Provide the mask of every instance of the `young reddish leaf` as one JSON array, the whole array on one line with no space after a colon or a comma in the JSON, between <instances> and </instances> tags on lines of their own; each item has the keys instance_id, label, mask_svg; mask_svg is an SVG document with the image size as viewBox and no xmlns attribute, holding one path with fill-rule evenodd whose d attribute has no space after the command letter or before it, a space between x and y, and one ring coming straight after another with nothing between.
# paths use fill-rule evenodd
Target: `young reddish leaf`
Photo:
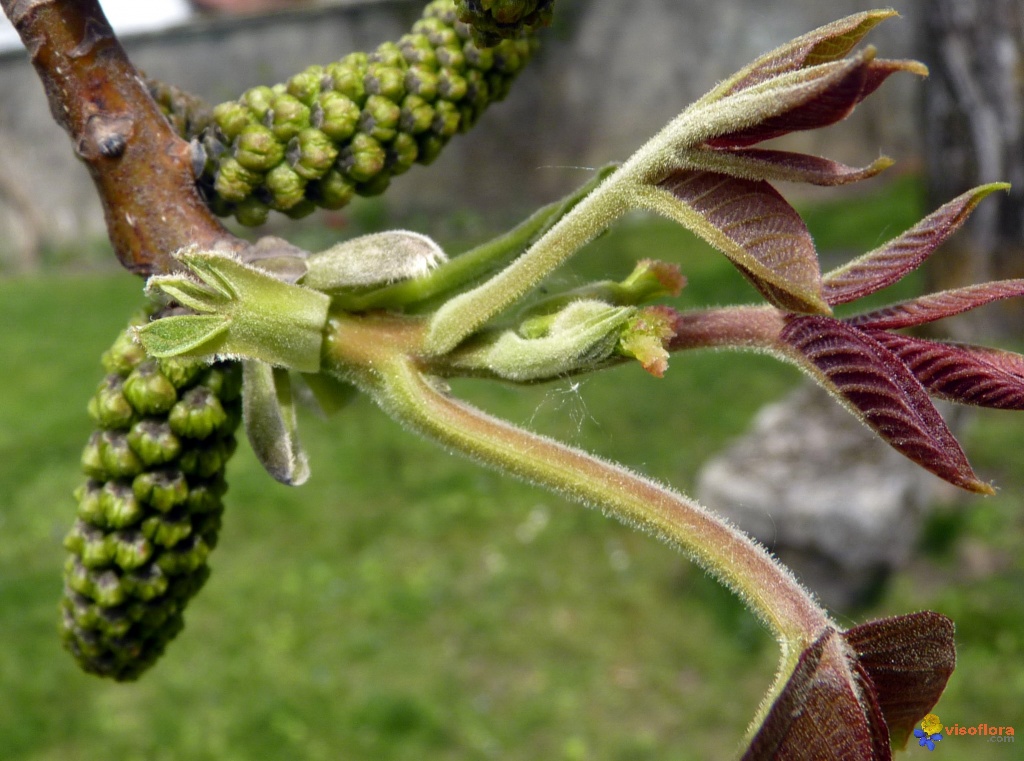
<instances>
[{"instance_id":1,"label":"young reddish leaf","mask_svg":"<svg viewBox=\"0 0 1024 761\"><path fill-rule=\"evenodd\" d=\"M936 475L966 490L989 494L995 493L992 487L977 478L960 446L933 405L925 389L899 358L870 335L833 318L818 316L800 316L792 319L780 335L780 342L816 370L822 385L836 393L856 415L897 451Z\"/></svg>"},{"instance_id":2,"label":"young reddish leaf","mask_svg":"<svg viewBox=\"0 0 1024 761\"><path fill-rule=\"evenodd\" d=\"M980 201L992 192L1009 188L1007 183L991 183L971 190L944 205L906 232L876 249L826 274L824 278L824 292L829 305L843 304L873 293L896 282L922 264L940 244L957 231Z\"/></svg>"},{"instance_id":3,"label":"young reddish leaf","mask_svg":"<svg viewBox=\"0 0 1024 761\"><path fill-rule=\"evenodd\" d=\"M999 300L1024 296L1024 279L991 282L930 294L873 311L854 316L846 320L850 325L877 330L889 330L913 327L960 314Z\"/></svg>"},{"instance_id":4,"label":"young reddish leaf","mask_svg":"<svg viewBox=\"0 0 1024 761\"><path fill-rule=\"evenodd\" d=\"M915 62L905 61L874 60L874 49L868 48L855 57L843 62L822 65L820 76L814 77L794 88L780 88L777 96L785 105L784 109L750 126L715 136L705 142L709 147L724 148L744 147L793 132L817 129L831 125L847 117L861 101L873 92L892 74L898 71L908 71L921 74L924 68Z\"/></svg>"},{"instance_id":5,"label":"young reddish leaf","mask_svg":"<svg viewBox=\"0 0 1024 761\"><path fill-rule=\"evenodd\" d=\"M1015 353L991 348L938 342L881 331L869 331L871 335L903 362L931 395L951 402L1005 410L1024 410L1024 357Z\"/></svg>"},{"instance_id":6,"label":"young reddish leaf","mask_svg":"<svg viewBox=\"0 0 1024 761\"><path fill-rule=\"evenodd\" d=\"M795 70L837 60L843 57L875 26L885 19L898 15L892 10L877 10L852 15L813 30L771 51L752 62L714 89L706 98L717 99Z\"/></svg>"},{"instance_id":7,"label":"young reddish leaf","mask_svg":"<svg viewBox=\"0 0 1024 761\"><path fill-rule=\"evenodd\" d=\"M801 217L772 186L763 181L744 180L715 173L691 170L675 171L658 185L677 202L661 209L725 254L773 304L791 311L827 313L829 309L820 296L820 273L814 244Z\"/></svg>"},{"instance_id":8,"label":"young reddish leaf","mask_svg":"<svg viewBox=\"0 0 1024 761\"><path fill-rule=\"evenodd\" d=\"M856 654L858 664L866 673L887 726L892 744L901 749L914 728L938 701L956 664L953 621L937 613L925 611L917 613L872 621L850 629L843 636Z\"/></svg>"},{"instance_id":9,"label":"young reddish leaf","mask_svg":"<svg viewBox=\"0 0 1024 761\"><path fill-rule=\"evenodd\" d=\"M891 754L885 723L871 691L857 690L842 637L830 628L804 651L786 685L775 701L743 757L743 761L889 761Z\"/></svg>"},{"instance_id":10,"label":"young reddish leaf","mask_svg":"<svg viewBox=\"0 0 1024 761\"><path fill-rule=\"evenodd\" d=\"M694 165L706 170L750 180L784 181L807 183L822 186L834 186L847 184L871 178L892 165L893 161L887 157L881 157L866 167L856 168L818 156L782 151L751 148L739 149L709 149L690 150L688 157Z\"/></svg>"}]
</instances>

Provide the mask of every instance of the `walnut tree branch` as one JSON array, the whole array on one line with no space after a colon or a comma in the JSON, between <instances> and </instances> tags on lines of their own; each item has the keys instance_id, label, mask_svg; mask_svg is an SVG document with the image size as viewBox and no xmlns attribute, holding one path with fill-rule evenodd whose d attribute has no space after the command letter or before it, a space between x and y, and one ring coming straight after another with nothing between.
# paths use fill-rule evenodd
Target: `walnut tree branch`
<instances>
[{"instance_id":1,"label":"walnut tree branch","mask_svg":"<svg viewBox=\"0 0 1024 761\"><path fill-rule=\"evenodd\" d=\"M54 119L69 133L77 156L87 165L103 204L109 236L121 264L130 271L143 276L176 268L171 253L193 243L205 249L238 250L246 243L229 233L212 215L196 192L189 144L177 136L148 93L142 77L132 65L96 0L0 0L0 5L15 26L42 81Z\"/></svg>"}]
</instances>

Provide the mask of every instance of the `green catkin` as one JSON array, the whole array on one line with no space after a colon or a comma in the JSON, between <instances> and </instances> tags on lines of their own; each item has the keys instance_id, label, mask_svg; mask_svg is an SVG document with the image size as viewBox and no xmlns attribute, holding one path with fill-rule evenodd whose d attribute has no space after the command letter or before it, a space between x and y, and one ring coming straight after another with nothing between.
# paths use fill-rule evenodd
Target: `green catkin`
<instances>
[{"instance_id":1,"label":"green catkin","mask_svg":"<svg viewBox=\"0 0 1024 761\"><path fill-rule=\"evenodd\" d=\"M263 224L272 210L298 218L318 208L338 209L356 195L380 194L392 179L417 163L430 164L453 135L470 129L490 103L502 99L534 51L537 41L530 35L509 36L486 48L474 40L471 27L457 19L455 0L433 0L409 33L396 42L383 43L371 54L354 53L326 66L312 66L280 85L253 87L236 100L218 104L207 116L191 118L181 95L150 86L174 125L203 124L200 130L181 132L192 140L199 188L216 214L233 216L244 225Z\"/></svg>"},{"instance_id":2,"label":"green catkin","mask_svg":"<svg viewBox=\"0 0 1024 761\"><path fill-rule=\"evenodd\" d=\"M550 23L554 0L456 0L456 15L459 20L471 26L474 39L483 47L494 47L502 40L535 30Z\"/></svg>"},{"instance_id":3,"label":"green catkin","mask_svg":"<svg viewBox=\"0 0 1024 761\"><path fill-rule=\"evenodd\" d=\"M148 358L126 329L104 355L102 364L107 372L87 408L97 428L83 452L82 465L88 480L76 491L78 505L76 521L63 542L69 553L65 568L60 627L63 643L85 671L122 681L135 679L158 659L169 641L183 628L183 608L208 578L207 556L217 542L225 491L224 468L235 447L234 433L240 421L241 368L235 363L208 364L190 359L155 360Z\"/></svg>"}]
</instances>

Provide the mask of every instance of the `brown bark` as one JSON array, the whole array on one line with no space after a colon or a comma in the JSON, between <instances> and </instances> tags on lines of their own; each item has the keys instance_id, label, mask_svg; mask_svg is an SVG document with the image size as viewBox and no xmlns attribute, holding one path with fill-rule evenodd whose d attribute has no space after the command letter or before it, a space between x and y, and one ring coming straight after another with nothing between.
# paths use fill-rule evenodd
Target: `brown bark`
<instances>
[{"instance_id":1,"label":"brown bark","mask_svg":"<svg viewBox=\"0 0 1024 761\"><path fill-rule=\"evenodd\" d=\"M935 286L940 288L1024 275L1024 0L929 0L921 17L921 53L932 74L924 90L923 127L930 208L937 206L976 185L998 181L1013 182L1012 190L985 201L929 272ZM986 313L983 324L977 318L955 325L956 337L969 338L976 333L991 337L1019 332L1021 313L1006 309Z\"/></svg>"},{"instance_id":2,"label":"brown bark","mask_svg":"<svg viewBox=\"0 0 1024 761\"><path fill-rule=\"evenodd\" d=\"M97 0L0 0L0 4L17 30L42 81L54 119L69 133L77 156L87 165L102 201L111 242L123 267L142 276L175 268L171 253L189 244L208 249L239 250L245 243L228 232L208 210L195 189L190 145L175 134L147 92L144 81L129 60L101 10Z\"/></svg>"}]
</instances>

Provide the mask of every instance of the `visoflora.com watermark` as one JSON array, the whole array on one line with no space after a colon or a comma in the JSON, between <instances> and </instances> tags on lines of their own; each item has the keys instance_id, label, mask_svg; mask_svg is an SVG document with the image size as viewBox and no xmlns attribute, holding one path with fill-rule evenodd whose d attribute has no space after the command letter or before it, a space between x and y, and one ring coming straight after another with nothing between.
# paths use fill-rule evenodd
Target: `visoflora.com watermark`
<instances>
[{"instance_id":1,"label":"visoflora.com watermark","mask_svg":"<svg viewBox=\"0 0 1024 761\"><path fill-rule=\"evenodd\" d=\"M958 724L944 725L936 714L929 714L922 720L920 728L913 731L920 747L924 747L931 751L935 750L936 744L947 738L971 737L985 739L989 742L1000 743L1015 743L1015 730L1013 726L995 725L981 723L974 725L962 725Z\"/></svg>"}]
</instances>

